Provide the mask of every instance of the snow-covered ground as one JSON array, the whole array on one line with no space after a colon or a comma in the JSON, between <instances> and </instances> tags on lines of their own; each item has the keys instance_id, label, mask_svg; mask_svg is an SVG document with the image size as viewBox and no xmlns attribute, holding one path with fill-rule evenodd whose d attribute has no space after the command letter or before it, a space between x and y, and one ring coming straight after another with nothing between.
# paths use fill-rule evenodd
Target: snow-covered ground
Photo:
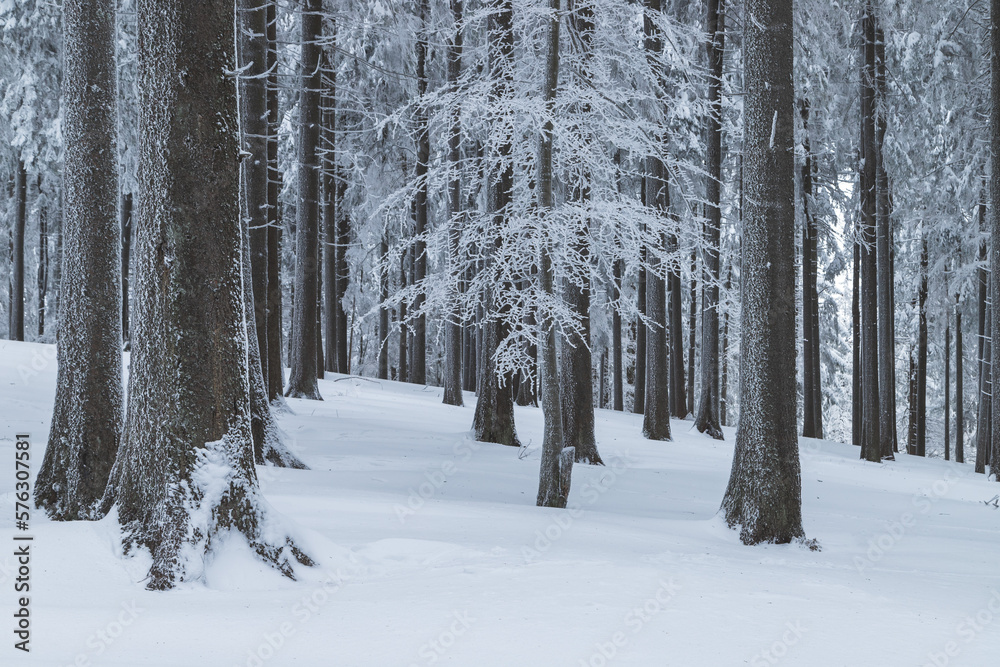
<instances>
[{"instance_id":1,"label":"snow-covered ground","mask_svg":"<svg viewBox=\"0 0 1000 667\"><path fill-rule=\"evenodd\" d=\"M474 399L464 409L441 405L441 389L333 376L320 384L324 402L292 400L280 420L292 449L313 468L307 471L258 468L266 497L320 566L300 569L300 581L290 581L256 562L238 542L225 545L207 571L207 581L165 594L144 591L142 562L119 557L114 522L54 523L32 513L32 653L14 651L13 465L15 432L30 430L34 466L40 465L54 396L55 364L52 347L1 341L0 351L0 575L0 665L94 665L186 667L498 665L592 666L613 665L996 665L1000 646L1000 511L984 505L1000 488L965 465L905 456L888 465L863 464L850 444L802 440L804 529L823 549L816 553L801 545L744 547L715 515L730 471L734 433L718 443L690 430L690 422L674 422L674 443L643 441L638 416L602 411L597 413L597 437L607 467L575 467L569 511L534 507L542 427L539 409L517 409L517 427L527 451L473 442L469 435Z\"/></svg>"}]
</instances>

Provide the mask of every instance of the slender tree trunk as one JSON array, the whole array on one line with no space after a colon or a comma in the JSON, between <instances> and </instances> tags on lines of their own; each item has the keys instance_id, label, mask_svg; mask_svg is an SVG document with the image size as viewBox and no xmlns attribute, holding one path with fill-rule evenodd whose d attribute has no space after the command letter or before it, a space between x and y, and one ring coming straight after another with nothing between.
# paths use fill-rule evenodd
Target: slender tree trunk
<instances>
[{"instance_id":1,"label":"slender tree trunk","mask_svg":"<svg viewBox=\"0 0 1000 667\"><path fill-rule=\"evenodd\" d=\"M428 222L428 187L427 176L430 158L430 139L428 123L428 113L425 101L428 83L426 69L428 46L427 25L429 17L428 0L418 0L417 4L420 24L416 47L417 108L415 121L417 127L415 176L417 184L415 206L414 279L418 289L412 307L415 312L413 331L413 364L411 370L411 382L422 385L427 384L426 369L426 315L423 311L426 298L423 285L426 277L427 260L425 235Z\"/></svg>"},{"instance_id":2,"label":"slender tree trunk","mask_svg":"<svg viewBox=\"0 0 1000 667\"><path fill-rule=\"evenodd\" d=\"M976 452L975 473L985 473L986 452L990 449L991 423L991 351L987 345L991 335L990 314L988 303L990 283L990 272L987 267L987 228L985 180L980 195L980 201L978 213L980 236L978 256L978 301L977 369L978 373L977 396Z\"/></svg>"},{"instance_id":3,"label":"slender tree trunk","mask_svg":"<svg viewBox=\"0 0 1000 667\"><path fill-rule=\"evenodd\" d=\"M238 14L237 44L240 92L240 105L241 149L247 157L243 160L243 186L244 205L243 214L249 221L251 275L253 300L254 339L258 345L260 362L264 378L268 373L267 339L268 283L267 267L268 197L268 181L267 62L267 0L237 0Z\"/></svg>"},{"instance_id":4,"label":"slender tree trunk","mask_svg":"<svg viewBox=\"0 0 1000 667\"><path fill-rule=\"evenodd\" d=\"M956 415L955 460L959 463L964 463L964 407L963 342L962 320L958 295L956 295L955 325L956 329L955 338L956 378L955 397Z\"/></svg>"},{"instance_id":5,"label":"slender tree trunk","mask_svg":"<svg viewBox=\"0 0 1000 667\"><path fill-rule=\"evenodd\" d=\"M138 213L136 294L127 426L103 504L115 503L125 551L144 550L152 556L147 588L159 591L198 577L223 536L240 534L259 557L292 578L292 559L312 564L267 517L254 470L250 415L248 351L239 202L239 184L236 87L233 78L223 74L235 70L233 40L235 3L204 3L199 0L142 0L138 1L140 121ZM223 478L213 471L226 470Z\"/></svg>"},{"instance_id":6,"label":"slender tree trunk","mask_svg":"<svg viewBox=\"0 0 1000 667\"><path fill-rule=\"evenodd\" d=\"M945 461L950 460L950 411L951 407L950 402L950 367L951 345L951 330L950 326L946 326L945 337L944 364L944 379L945 383L944 392L944 437Z\"/></svg>"},{"instance_id":7,"label":"slender tree trunk","mask_svg":"<svg viewBox=\"0 0 1000 667\"><path fill-rule=\"evenodd\" d=\"M541 318L541 330L543 338L542 389L542 405L544 422L543 443L539 487L536 502L538 506L565 508L567 504L574 453L573 447L566 448L557 361L556 326L551 313L543 310ZM549 0L549 37L544 96L547 116L541 135L539 158L539 204L544 212L551 211L553 204L552 163L553 121L551 117L554 112L559 66L560 0ZM543 227L539 273L541 292L551 298L555 298L555 289L551 249L559 240L550 236L547 229Z\"/></svg>"},{"instance_id":8,"label":"slender tree trunk","mask_svg":"<svg viewBox=\"0 0 1000 667\"><path fill-rule=\"evenodd\" d=\"M670 375L671 379L670 386L672 410L673 415L679 419L683 419L688 415L687 404L687 392L685 376L685 365L683 325L683 290L680 272L674 265L668 271L667 286L670 356L669 362L671 371Z\"/></svg>"},{"instance_id":9,"label":"slender tree trunk","mask_svg":"<svg viewBox=\"0 0 1000 667\"><path fill-rule=\"evenodd\" d=\"M15 213L12 237L12 254L11 283L9 305L9 339L17 341L24 341L24 271L25 265L24 256L26 217L27 183L27 175L24 163L19 161L16 168L15 177Z\"/></svg>"},{"instance_id":10,"label":"slender tree trunk","mask_svg":"<svg viewBox=\"0 0 1000 667\"><path fill-rule=\"evenodd\" d=\"M40 340L45 332L46 305L48 273L48 210L44 204L40 202L38 217L39 234L38 257L38 262L36 278L37 296L37 334ZM40 177L38 184L40 199L42 182Z\"/></svg>"},{"instance_id":11,"label":"slender tree trunk","mask_svg":"<svg viewBox=\"0 0 1000 667\"><path fill-rule=\"evenodd\" d=\"M509 334L509 308L497 303L495 292L512 289L509 284L500 284L487 289L484 307L485 320L482 335L479 391L473 425L476 440L514 446L520 445L516 434L513 410L512 379L497 373L495 356L501 342ZM513 97L513 89L511 65L514 53L513 0L490 0L487 28L489 78L491 87L489 98L493 107L506 106ZM495 130L505 137L495 148L496 153L490 161L500 165L487 178L487 206L493 243L499 248L513 189L513 165L510 159L513 152L511 135L500 126L508 120L494 118Z\"/></svg>"},{"instance_id":12,"label":"slender tree trunk","mask_svg":"<svg viewBox=\"0 0 1000 667\"><path fill-rule=\"evenodd\" d=\"M350 213L343 204L347 187L347 178L346 167L339 156L339 148L334 159L336 166L336 196L334 204L336 235L336 243L333 249L336 255L336 267L334 315L336 323L337 361L337 373L350 374L350 352L352 348L352 340L349 336L349 329L352 335L354 331L349 325L345 304L350 277L350 270L347 260L347 252L350 244L351 228L351 220ZM334 133L337 133L338 115L335 102L334 109Z\"/></svg>"},{"instance_id":13,"label":"slender tree trunk","mask_svg":"<svg viewBox=\"0 0 1000 667\"><path fill-rule=\"evenodd\" d=\"M304 0L301 15L301 81L299 142L295 285L291 354L291 371L285 395L289 397L322 400L317 384L316 311L318 284L317 257L319 222L319 172L318 151L321 107L320 103L322 80L320 64L321 48L319 42L322 36L322 0Z\"/></svg>"},{"instance_id":14,"label":"slender tree trunk","mask_svg":"<svg viewBox=\"0 0 1000 667\"><path fill-rule=\"evenodd\" d=\"M122 324L124 344L126 350L130 348L129 308L130 298L130 262L133 225L133 193L124 193L120 199L120 225L122 245L121 257L122 303Z\"/></svg>"},{"instance_id":15,"label":"slender tree trunk","mask_svg":"<svg viewBox=\"0 0 1000 667\"><path fill-rule=\"evenodd\" d=\"M280 239L282 227L279 215L280 207L280 195L282 175L278 165L278 128L280 123L279 112L277 71L276 9L274 0L268 0L266 8L267 68L267 121L268 133L267 152L268 172L267 195L268 207L267 252L268 259L267 270L267 375L268 395L269 401L282 400L284 381L282 358L282 292L280 274Z\"/></svg>"},{"instance_id":16,"label":"slender tree trunk","mask_svg":"<svg viewBox=\"0 0 1000 667\"><path fill-rule=\"evenodd\" d=\"M822 398L819 361L820 353L817 277L818 271L818 226L814 215L812 203L813 189L813 160L810 148L809 127L810 101L806 99L801 102L801 115L803 123L803 144L805 157L801 172L803 215L802 268L803 278L802 282L803 342L803 437L823 438L822 417Z\"/></svg>"},{"instance_id":17,"label":"slender tree trunk","mask_svg":"<svg viewBox=\"0 0 1000 667\"><path fill-rule=\"evenodd\" d=\"M862 382L861 339L860 284L861 245L859 239L860 235L860 215L856 226L856 237L853 243L852 284L852 445L861 446L862 442Z\"/></svg>"},{"instance_id":18,"label":"slender tree trunk","mask_svg":"<svg viewBox=\"0 0 1000 667\"><path fill-rule=\"evenodd\" d=\"M906 451L908 455L916 455L917 425L917 376L916 353L915 348L911 345L909 356L908 399L908 429Z\"/></svg>"},{"instance_id":19,"label":"slender tree trunk","mask_svg":"<svg viewBox=\"0 0 1000 667\"><path fill-rule=\"evenodd\" d=\"M917 409L916 426L916 455L925 457L926 429L926 392L928 340L926 304L927 297L928 267L928 253L926 239L923 239L920 260L920 284L918 296L918 340L917 363L917 396L916 403Z\"/></svg>"},{"instance_id":20,"label":"slender tree trunk","mask_svg":"<svg viewBox=\"0 0 1000 667\"><path fill-rule=\"evenodd\" d=\"M35 502L55 520L97 519L104 515L99 506L119 449L124 407L122 376L122 296L118 204L117 125L117 77L115 55L115 3L111 0L67 0L63 3L65 64L63 82L65 154L64 171L64 242L66 247L55 403L48 442L35 485ZM23 241L23 211L18 210L21 240L15 239L15 251ZM23 166L18 176L18 189L24 185Z\"/></svg>"},{"instance_id":21,"label":"slender tree trunk","mask_svg":"<svg viewBox=\"0 0 1000 667\"><path fill-rule=\"evenodd\" d=\"M804 536L801 518L801 487L796 418L797 413L795 336L796 328L794 177L794 120L792 0L747 0L744 14L755 18L745 23L745 147L748 195L742 238L742 282L741 407L732 472L721 508L730 527L740 526L743 544L784 543Z\"/></svg>"},{"instance_id":22,"label":"slender tree trunk","mask_svg":"<svg viewBox=\"0 0 1000 667\"><path fill-rule=\"evenodd\" d=\"M878 309L878 268L876 248L876 168L877 162L876 147L875 42L875 21L872 0L866 0L863 19L863 32L864 36L861 103L862 125L862 145L861 195L862 211L861 240L861 293L862 339L861 352L862 374L862 446L861 457L868 461L877 462L882 459L880 421Z\"/></svg>"},{"instance_id":23,"label":"slender tree trunk","mask_svg":"<svg viewBox=\"0 0 1000 667\"><path fill-rule=\"evenodd\" d=\"M622 321L620 307L624 260L618 259L613 262L613 295L615 306L612 311L612 402L613 410L620 412L624 410L623 389L623 355L622 332Z\"/></svg>"},{"instance_id":24,"label":"slender tree trunk","mask_svg":"<svg viewBox=\"0 0 1000 667\"><path fill-rule=\"evenodd\" d=\"M991 149L991 165L994 176L990 181L991 197L994 204L991 209L991 303L1000 305L1000 204L1000 179L996 175L1000 174L1000 0L991 0L990 24L991 28L991 122L990 127ZM994 392L992 396L991 429L990 473L996 481L1000 482L1000 392ZM1000 342L1000 317L993 316L991 324L991 340ZM991 368L1000 368L1000 344L992 346Z\"/></svg>"},{"instance_id":25,"label":"slender tree trunk","mask_svg":"<svg viewBox=\"0 0 1000 667\"><path fill-rule=\"evenodd\" d=\"M333 373L338 371L337 354L337 291L336 287L337 267L337 229L336 225L337 213L336 200L337 192L335 155L337 139L335 131L336 69L332 55L328 55L324 91L323 118L321 135L322 149L321 185L323 208L323 278L325 350L325 369Z\"/></svg>"},{"instance_id":26,"label":"slender tree trunk","mask_svg":"<svg viewBox=\"0 0 1000 667\"><path fill-rule=\"evenodd\" d=\"M325 255L324 246L325 231L323 223L322 200L323 196L322 183L318 189L317 216L318 223L316 253L316 269L317 273L316 282L317 287L316 296L316 318L314 331L316 336L316 358L317 378L322 380L325 376L324 344L323 335L324 328L323 317L324 302L323 298L324 272L323 268Z\"/></svg>"},{"instance_id":27,"label":"slender tree trunk","mask_svg":"<svg viewBox=\"0 0 1000 667\"><path fill-rule=\"evenodd\" d=\"M445 327L445 370L443 403L450 405L463 406L462 377L462 335L461 290L460 286L461 270L459 258L461 235L461 218L462 214L460 169L461 111L460 105L456 102L450 110L450 123L448 139L449 185L449 200L448 259L449 283L451 291L448 317ZM463 0L451 0L450 4L454 25L452 39L448 45L447 60L447 81L449 90L454 94L458 93L463 44Z\"/></svg>"},{"instance_id":28,"label":"slender tree trunk","mask_svg":"<svg viewBox=\"0 0 1000 667\"><path fill-rule=\"evenodd\" d=\"M646 266L648 259L647 249L644 245L640 250L640 266L637 279L637 309L635 353L634 380L633 413L638 414L644 414L645 410L646 376L646 343L648 328L644 320L647 316L646 300L647 282L647 271ZM645 194L645 177L642 188ZM643 194L643 201L647 200Z\"/></svg>"},{"instance_id":29,"label":"slender tree trunk","mask_svg":"<svg viewBox=\"0 0 1000 667\"><path fill-rule=\"evenodd\" d=\"M377 378L382 379L389 379L389 309L384 305L389 297L389 281L387 260L389 252L388 239L384 231L380 243L380 259L379 264L382 268L379 275L380 291L380 297L378 331L378 337L379 345L377 361L378 365Z\"/></svg>"},{"instance_id":30,"label":"slender tree trunk","mask_svg":"<svg viewBox=\"0 0 1000 667\"><path fill-rule=\"evenodd\" d=\"M991 331L992 309L991 305L987 305L985 313L985 329L987 334L983 342L983 355L979 383L979 407L977 423L976 454L975 473L985 473L989 462L992 445L992 434L991 430L992 414L992 339L989 333Z\"/></svg>"},{"instance_id":31,"label":"slender tree trunk","mask_svg":"<svg viewBox=\"0 0 1000 667\"><path fill-rule=\"evenodd\" d=\"M691 271L688 328L688 363L687 412L694 414L694 409L696 356L697 322L697 251L693 249L691 257Z\"/></svg>"},{"instance_id":32,"label":"slender tree trunk","mask_svg":"<svg viewBox=\"0 0 1000 667\"><path fill-rule=\"evenodd\" d=\"M729 310L727 307L723 313L721 332L722 339L721 348L721 354L722 364L720 386L720 422L722 426L729 426L727 415L728 409L728 401L729 365L728 361L729 347ZM725 288L725 294L729 295L731 287L732 265L729 264L726 275Z\"/></svg>"},{"instance_id":33,"label":"slender tree trunk","mask_svg":"<svg viewBox=\"0 0 1000 667\"><path fill-rule=\"evenodd\" d=\"M409 327L407 323L407 308L405 300L401 300L398 308L400 325L398 347L398 365L397 378L399 382L409 382L408 363L409 356L408 351ZM412 250L408 249L400 255L400 291L405 290L408 283L407 258Z\"/></svg>"}]
</instances>

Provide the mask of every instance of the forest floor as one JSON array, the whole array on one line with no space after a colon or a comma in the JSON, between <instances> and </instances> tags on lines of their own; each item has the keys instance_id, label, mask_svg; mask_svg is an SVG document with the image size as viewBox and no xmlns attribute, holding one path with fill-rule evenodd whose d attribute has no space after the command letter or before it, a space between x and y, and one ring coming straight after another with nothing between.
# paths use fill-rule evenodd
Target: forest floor
<instances>
[{"instance_id":1,"label":"forest floor","mask_svg":"<svg viewBox=\"0 0 1000 667\"><path fill-rule=\"evenodd\" d=\"M469 433L475 398L467 394L464 409L441 405L441 389L333 376L319 383L324 402L291 400L280 420L290 447L313 468L307 471L258 468L265 497L318 565L299 569L299 581L288 580L261 564L236 539L222 545L203 581L166 594L143 590L144 561L120 557L114 521L54 523L33 511L31 581L32 649L28 657L13 649L15 559L13 553L14 432L31 432L35 470L42 459L55 390L54 347L1 341L0 351L0 586L0 664L196 667L363 667L441 665L651 666L808 665L994 665L1000 646L1000 511L983 503L1000 491L969 465L900 455L898 461L877 465L859 461L857 448L836 442L801 440L803 510L806 535L819 541L820 552L800 544L745 547L717 516L732 461L734 432L718 443L692 430L690 421L673 422L674 442L645 442L639 416L598 410L596 436L606 467L575 466L569 511L535 508L542 425L540 409L517 408L517 427L525 450L473 442Z\"/></svg>"}]
</instances>

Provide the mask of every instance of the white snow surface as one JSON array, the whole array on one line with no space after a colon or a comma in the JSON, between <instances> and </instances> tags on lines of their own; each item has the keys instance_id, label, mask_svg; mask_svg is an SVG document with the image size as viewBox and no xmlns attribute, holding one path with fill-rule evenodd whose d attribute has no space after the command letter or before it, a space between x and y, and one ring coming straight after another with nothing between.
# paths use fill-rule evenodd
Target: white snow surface
<instances>
[{"instance_id":1,"label":"white snow surface","mask_svg":"<svg viewBox=\"0 0 1000 667\"><path fill-rule=\"evenodd\" d=\"M900 455L898 461L879 465L862 462L853 446L827 441L801 440L804 530L823 547L817 553L800 544L745 547L717 516L732 461L734 432L725 428L726 442L711 441L682 422L673 423L674 442L649 442L641 437L641 416L598 410L597 439L607 467L575 466L569 511L534 507L543 424L540 409L517 408L517 429L527 451L475 442L469 437L475 397L466 394L467 408L443 406L441 389L331 375L319 384L324 401L289 400L290 413L278 416L290 446L312 470L258 468L264 495L299 544L319 563L315 568L298 567L299 581L290 581L257 560L237 537L220 545L201 582L162 594L144 590L147 559L121 557L114 516L98 522L54 523L32 512L31 654L13 650L14 576L14 434L31 431L33 466L40 465L52 408L56 361L48 346L0 341L0 593L0 665L163 667L510 665L582 666L625 665L995 665L1000 641L1000 511L985 504L1000 488L966 465Z\"/></svg>"}]
</instances>

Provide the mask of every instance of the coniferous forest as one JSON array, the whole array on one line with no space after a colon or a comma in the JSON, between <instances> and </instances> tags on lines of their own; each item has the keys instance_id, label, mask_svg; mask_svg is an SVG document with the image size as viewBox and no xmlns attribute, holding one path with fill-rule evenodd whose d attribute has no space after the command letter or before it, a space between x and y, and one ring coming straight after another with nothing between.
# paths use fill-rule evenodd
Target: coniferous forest
<instances>
[{"instance_id":1,"label":"coniferous forest","mask_svg":"<svg viewBox=\"0 0 1000 667\"><path fill-rule=\"evenodd\" d=\"M991 391L999 350L1000 200L1000 0L0 0L0 262L0 470L1 522L15 547L0 576L14 631L2 655L34 665L698 665L990 664L1000 647L1000 396Z\"/></svg>"}]
</instances>

